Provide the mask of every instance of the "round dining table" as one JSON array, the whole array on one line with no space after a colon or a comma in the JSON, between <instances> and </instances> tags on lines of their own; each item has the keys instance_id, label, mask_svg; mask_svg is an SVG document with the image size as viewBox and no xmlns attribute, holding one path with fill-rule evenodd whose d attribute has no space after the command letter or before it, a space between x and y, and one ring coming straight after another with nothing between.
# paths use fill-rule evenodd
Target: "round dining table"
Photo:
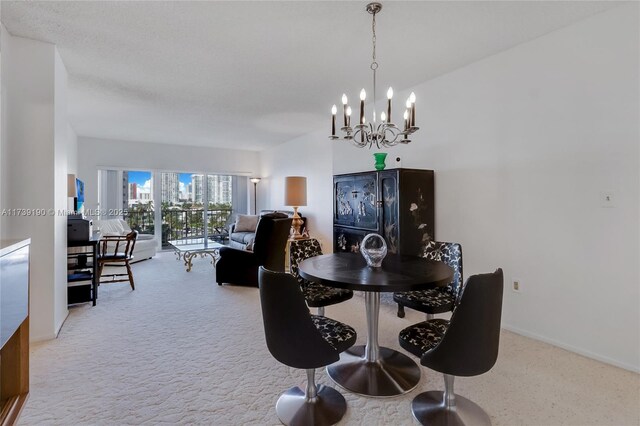
<instances>
[{"instance_id":1,"label":"round dining table","mask_svg":"<svg viewBox=\"0 0 640 426\"><path fill-rule=\"evenodd\" d=\"M413 291L445 286L451 282L453 277L453 270L444 263L411 256L390 255L386 257L379 268L369 267L361 255L354 253L335 253L309 258L299 264L299 273L302 278L331 287L365 292L365 300L367 324L367 338L365 346L354 346L341 354L339 361L327 367L327 371L332 380L344 388L357 394L380 397L389 397L398 395L411 391L420 381L420 367L407 355L386 347L380 347L378 341L378 324L381 292Z\"/></svg>"}]
</instances>

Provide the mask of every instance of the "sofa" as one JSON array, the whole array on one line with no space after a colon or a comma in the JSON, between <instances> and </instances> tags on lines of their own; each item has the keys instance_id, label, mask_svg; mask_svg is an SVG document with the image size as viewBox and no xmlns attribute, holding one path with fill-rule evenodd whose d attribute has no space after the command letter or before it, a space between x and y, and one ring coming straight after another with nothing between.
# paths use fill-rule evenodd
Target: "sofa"
<instances>
[{"instance_id":1,"label":"sofa","mask_svg":"<svg viewBox=\"0 0 640 426\"><path fill-rule=\"evenodd\" d=\"M248 230L244 229L239 231L236 230L237 221L234 221L229 227L229 247L242 250L251 250L255 237L255 228ZM261 210L258 216L261 217L267 215L274 217L292 218L294 213L293 211L265 210ZM306 219L299 213L303 221L301 232L305 232L306 223ZM257 220L255 220L255 226L257 226ZM244 215L248 217L252 215Z\"/></svg>"},{"instance_id":2,"label":"sofa","mask_svg":"<svg viewBox=\"0 0 640 426\"><path fill-rule=\"evenodd\" d=\"M154 235L144 234L138 234L133 253L133 258L132 263L151 258L157 254L158 243ZM93 227L94 231L100 231L101 236L124 236L132 231L126 221L122 219L105 219L101 220L93 220Z\"/></svg>"}]
</instances>

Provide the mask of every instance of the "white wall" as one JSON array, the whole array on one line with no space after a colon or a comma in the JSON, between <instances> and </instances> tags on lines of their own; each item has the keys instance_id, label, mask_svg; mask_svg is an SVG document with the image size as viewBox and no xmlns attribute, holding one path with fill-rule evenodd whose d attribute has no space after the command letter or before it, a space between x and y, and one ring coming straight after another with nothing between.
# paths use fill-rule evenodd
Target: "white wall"
<instances>
[{"instance_id":1,"label":"white wall","mask_svg":"<svg viewBox=\"0 0 640 426\"><path fill-rule=\"evenodd\" d=\"M69 128L67 113L67 71L57 50L54 45L54 156L53 160L54 174L54 207L56 211L65 211L68 207L68 166L69 154L73 140L73 134L70 139L68 132ZM54 264L54 316L55 336L59 331L68 313L67 294L67 220L66 216L56 214L54 218L54 237L53 242L54 246L52 255Z\"/></svg>"},{"instance_id":2,"label":"white wall","mask_svg":"<svg viewBox=\"0 0 640 426\"><path fill-rule=\"evenodd\" d=\"M78 177L85 182L85 209L96 209L98 201L98 170L111 168L133 170L149 170L183 172L198 172L240 175L253 175L259 168L258 152L228 149L182 146L163 144L109 140L93 138L78 137Z\"/></svg>"},{"instance_id":3,"label":"white wall","mask_svg":"<svg viewBox=\"0 0 640 426\"><path fill-rule=\"evenodd\" d=\"M436 239L463 243L465 276L502 267L505 273L504 327L631 370L640 370L639 219L640 190L639 161L638 4L632 4L610 10L397 94L397 105L413 90L418 97L417 123L421 128L410 145L388 149L390 160L400 155L403 167L435 169L436 175ZM271 192L277 193L282 177L292 171L276 153L295 150L310 179L324 179L322 200L331 196L329 172L315 168L315 161L325 164L323 144L327 131L287 143L262 154L262 169L270 172ZM333 145L333 173L373 170L372 150L363 150L338 142ZM320 218L318 231L325 236L331 233L331 203L310 206L306 212ZM601 193L612 192L614 208L602 208ZM518 278L523 286L520 295L510 289L512 279Z\"/></svg>"},{"instance_id":4,"label":"white wall","mask_svg":"<svg viewBox=\"0 0 640 426\"><path fill-rule=\"evenodd\" d=\"M76 133L72 126L68 124L67 129L67 139L68 143L67 154L67 172L71 174L77 174L78 170L78 138Z\"/></svg>"},{"instance_id":5,"label":"white wall","mask_svg":"<svg viewBox=\"0 0 640 426\"><path fill-rule=\"evenodd\" d=\"M66 103L66 72L54 45L23 38L11 36L3 27L1 39L2 63L2 107L3 115L2 138L2 208L39 210L66 209L67 140ZM67 314L66 291L66 218L48 213L43 216L13 216L3 217L2 238L31 238L30 336L33 341L55 338Z\"/></svg>"},{"instance_id":6,"label":"white wall","mask_svg":"<svg viewBox=\"0 0 640 426\"><path fill-rule=\"evenodd\" d=\"M0 207L5 208L8 201L8 194L7 192L9 179L8 140L8 129L6 125L8 117L8 95L9 73L7 58L11 56L11 50L10 35L2 23L0 23L0 55L2 59L0 62L0 112L1 116L0 121ZM7 216L0 215L0 239L7 239L8 227Z\"/></svg>"},{"instance_id":7,"label":"white wall","mask_svg":"<svg viewBox=\"0 0 640 426\"><path fill-rule=\"evenodd\" d=\"M332 252L333 248L332 227L332 145L326 134L321 131L306 135L262 152L261 157L261 176L263 180L258 185L258 209L278 209L291 210L291 207L284 206L284 177L289 176L307 176L307 206L299 209L300 213L307 218L307 225L311 235L321 241L324 252Z\"/></svg>"}]
</instances>

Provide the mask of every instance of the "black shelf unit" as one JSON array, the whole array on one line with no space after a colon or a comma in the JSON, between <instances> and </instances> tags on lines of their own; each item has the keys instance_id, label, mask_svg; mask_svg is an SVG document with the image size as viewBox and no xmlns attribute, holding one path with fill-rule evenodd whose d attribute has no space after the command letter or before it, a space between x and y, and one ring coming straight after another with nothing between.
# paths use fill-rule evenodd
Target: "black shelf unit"
<instances>
[{"instance_id":1,"label":"black shelf unit","mask_svg":"<svg viewBox=\"0 0 640 426\"><path fill-rule=\"evenodd\" d=\"M99 240L94 238L84 241L68 241L68 247L80 248L83 250L77 251L67 252L67 285L68 305L74 304L91 302L94 307L97 302L97 295L99 278L97 272L97 266L98 248Z\"/></svg>"}]
</instances>

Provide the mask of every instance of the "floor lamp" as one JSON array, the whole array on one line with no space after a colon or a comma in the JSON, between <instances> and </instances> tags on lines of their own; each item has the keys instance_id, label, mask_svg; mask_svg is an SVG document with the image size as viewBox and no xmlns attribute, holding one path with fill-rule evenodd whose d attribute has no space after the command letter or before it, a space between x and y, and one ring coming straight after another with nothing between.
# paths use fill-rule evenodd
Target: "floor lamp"
<instances>
[{"instance_id":1,"label":"floor lamp","mask_svg":"<svg viewBox=\"0 0 640 426\"><path fill-rule=\"evenodd\" d=\"M258 214L257 213L257 184L260 182L261 178L251 178L250 180L254 185L254 215Z\"/></svg>"}]
</instances>

